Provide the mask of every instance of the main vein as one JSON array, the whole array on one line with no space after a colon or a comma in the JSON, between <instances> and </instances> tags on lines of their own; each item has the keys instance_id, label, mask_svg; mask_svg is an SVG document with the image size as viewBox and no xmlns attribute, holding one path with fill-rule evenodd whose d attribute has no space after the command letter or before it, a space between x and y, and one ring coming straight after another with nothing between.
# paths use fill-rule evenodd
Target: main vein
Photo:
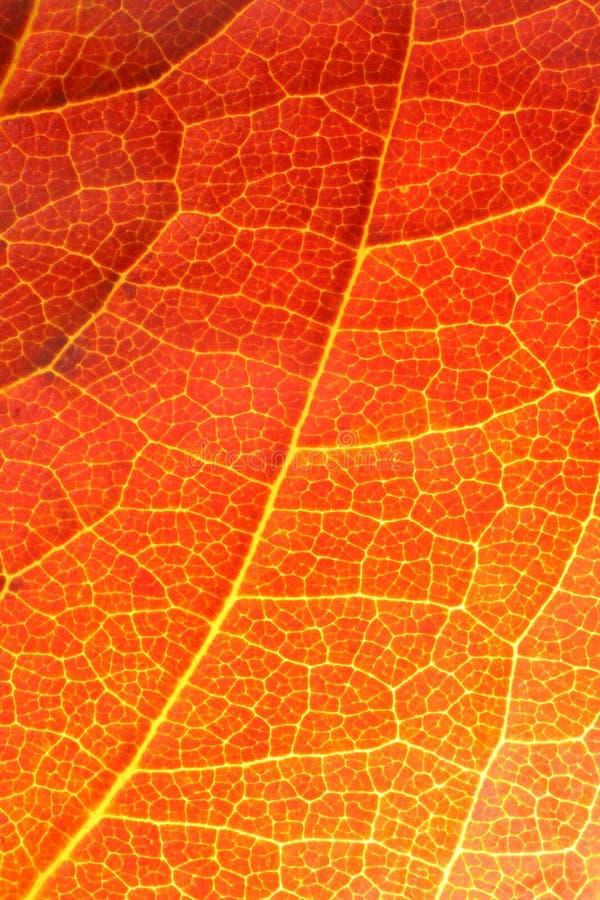
<instances>
[{"instance_id":1,"label":"main vein","mask_svg":"<svg viewBox=\"0 0 600 900\"><path fill-rule=\"evenodd\" d=\"M258 525L243 563L220 612L213 622L206 637L159 714L152 722L145 737L127 767L118 775L110 788L85 822L67 843L47 869L42 872L24 899L29 900L41 896L41 892L49 880L72 855L80 843L99 823L106 814L117 795L138 769L143 758L160 728L167 721L172 710L210 648L241 593L247 572L253 561L278 498L279 492L290 467L318 385L324 372L356 281L368 251L368 237L381 184L382 172L402 100L403 88L414 32L414 6L404 61L399 80L395 106L383 144L370 209L366 219L360 244L357 250L355 265L324 348L320 362L308 390L305 404L293 432L285 462L274 481Z\"/></svg>"}]
</instances>

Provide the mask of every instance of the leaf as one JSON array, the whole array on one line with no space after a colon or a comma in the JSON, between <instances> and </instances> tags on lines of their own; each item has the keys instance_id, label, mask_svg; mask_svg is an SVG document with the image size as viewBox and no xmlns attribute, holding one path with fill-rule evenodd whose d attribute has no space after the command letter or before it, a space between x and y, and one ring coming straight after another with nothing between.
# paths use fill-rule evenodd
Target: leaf
<instances>
[{"instance_id":1,"label":"leaf","mask_svg":"<svg viewBox=\"0 0 600 900\"><path fill-rule=\"evenodd\" d=\"M2 896L9 898L308 898L592 898L600 889L596 858L599 836L598 397L597 15L583 0L476 3L472 0L269 2L111 3L5 2L0 11L3 82L0 134L3 310L0 492L7 515L2 534Z\"/></svg>"}]
</instances>

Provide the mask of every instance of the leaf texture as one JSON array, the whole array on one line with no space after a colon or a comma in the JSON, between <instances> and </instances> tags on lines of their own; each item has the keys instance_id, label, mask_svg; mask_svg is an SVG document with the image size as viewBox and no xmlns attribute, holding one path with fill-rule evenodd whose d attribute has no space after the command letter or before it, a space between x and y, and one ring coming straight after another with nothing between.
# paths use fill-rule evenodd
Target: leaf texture
<instances>
[{"instance_id":1,"label":"leaf texture","mask_svg":"<svg viewBox=\"0 0 600 900\"><path fill-rule=\"evenodd\" d=\"M488 900L591 900L600 894L600 570L598 380L599 373L598 10L583 0L306 0L99 2L3 0L0 9L0 205L2 285L0 422L2 526L0 893L4 898L280 900Z\"/></svg>"}]
</instances>

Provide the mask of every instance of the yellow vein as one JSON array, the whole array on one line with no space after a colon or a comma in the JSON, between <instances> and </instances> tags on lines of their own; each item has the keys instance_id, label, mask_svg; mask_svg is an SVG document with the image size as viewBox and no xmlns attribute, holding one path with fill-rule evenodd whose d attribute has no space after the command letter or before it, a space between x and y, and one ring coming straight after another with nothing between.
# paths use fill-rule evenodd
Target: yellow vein
<instances>
[{"instance_id":1,"label":"yellow vein","mask_svg":"<svg viewBox=\"0 0 600 900\"><path fill-rule=\"evenodd\" d=\"M10 64L7 68L3 78L0 81L0 96L4 90L11 80L18 66L21 55L33 30L33 26L38 16L41 0L34 0L26 26L20 37L15 43L14 53Z\"/></svg>"},{"instance_id":2,"label":"yellow vein","mask_svg":"<svg viewBox=\"0 0 600 900\"><path fill-rule=\"evenodd\" d=\"M382 173L400 107L410 48L413 42L414 26L414 11L408 44L398 87L395 107L383 145L369 214L365 222L361 243L357 251L355 266L322 355L320 363L308 391L305 405L293 433L286 462L273 483L271 491L244 562L233 584L229 595L203 643L179 681L158 717L153 721L145 737L128 766L117 778L88 819L68 842L47 869L41 873L24 900L31 900L38 895L48 881L71 856L81 842L104 817L119 792L137 770L150 745L162 725L167 721L172 709L191 680L196 670L212 644L239 596L247 573L253 561L275 507L276 501L298 443L304 424L307 419L317 387L323 374L337 334L367 252L368 234L381 184Z\"/></svg>"},{"instance_id":3,"label":"yellow vein","mask_svg":"<svg viewBox=\"0 0 600 900\"><path fill-rule=\"evenodd\" d=\"M595 518L595 506L598 496L599 485L595 493L588 518L582 524L580 535L569 558L564 566L563 573L554 590L535 616L531 620L523 634L514 643L511 670L508 681L506 696L506 705L503 724L498 740L482 772L468 813L465 818L455 849L445 869L437 891L434 900L441 900L447 887L455 865L462 853L466 852L465 843L468 831L473 819L474 813L490 773L504 746L508 743L508 725L511 708L511 700L515 684L516 670L519 657L519 646L530 631L533 625L538 621L561 588L568 573L577 556L580 547L586 535L588 526Z\"/></svg>"},{"instance_id":4,"label":"yellow vein","mask_svg":"<svg viewBox=\"0 0 600 900\"><path fill-rule=\"evenodd\" d=\"M236 12L228 19L204 42L194 47L170 64L154 78L137 85L121 87L120 89L79 99L71 99L61 105L35 108L26 110L18 110L0 117L0 121L7 121L12 119L29 118L44 114L60 114L67 110L97 102L107 101L125 95L141 93L154 89L158 89L162 81L166 80L174 71L182 67L197 54L214 44L235 22L255 4L249 3ZM22 44L29 35L32 27L29 27L21 39ZM37 10L41 4L41 0L35 0L34 11L37 15Z\"/></svg>"}]
</instances>

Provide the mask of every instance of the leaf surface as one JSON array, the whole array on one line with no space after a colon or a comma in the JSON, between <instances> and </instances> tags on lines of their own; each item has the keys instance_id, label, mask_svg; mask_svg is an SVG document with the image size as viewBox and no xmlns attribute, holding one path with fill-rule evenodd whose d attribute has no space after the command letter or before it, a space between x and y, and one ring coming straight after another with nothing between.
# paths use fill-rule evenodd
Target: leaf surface
<instances>
[{"instance_id":1,"label":"leaf surface","mask_svg":"<svg viewBox=\"0 0 600 900\"><path fill-rule=\"evenodd\" d=\"M399 0L107 3L3 2L0 13L3 90L0 106L1 421L2 579L2 896L9 898L235 898L289 900L548 898L590 900L599 890L600 672L598 470L598 20L588 2Z\"/></svg>"}]
</instances>

